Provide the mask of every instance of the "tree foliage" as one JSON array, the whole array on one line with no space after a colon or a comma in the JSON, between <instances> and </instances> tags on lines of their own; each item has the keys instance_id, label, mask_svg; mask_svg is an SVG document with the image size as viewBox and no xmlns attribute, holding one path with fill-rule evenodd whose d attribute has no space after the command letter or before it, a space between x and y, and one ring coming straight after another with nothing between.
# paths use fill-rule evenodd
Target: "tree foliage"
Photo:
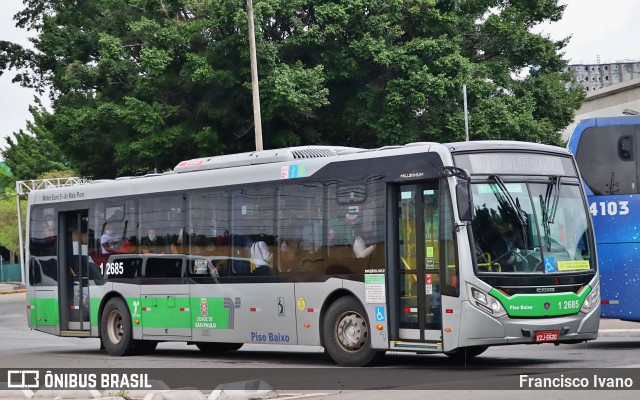
<instances>
[{"instance_id":1,"label":"tree foliage","mask_svg":"<svg viewBox=\"0 0 640 400\"><path fill-rule=\"evenodd\" d=\"M22 130L7 138L8 147L2 150L1 153L7 165L11 170L11 174L1 174L0 181L4 187L13 186L16 180L24 180L37 179L47 172L52 170L65 171L63 177L72 173L68 160L55 142L50 130L53 124L53 115L46 111L39 100L35 99L35 106L30 106L30 112L34 118L33 122L27 121L27 132Z\"/></svg>"},{"instance_id":2,"label":"tree foliage","mask_svg":"<svg viewBox=\"0 0 640 400\"><path fill-rule=\"evenodd\" d=\"M428 140L447 142L465 139L462 84L468 85L471 139L514 139L559 144L561 130L570 123L584 95L580 90L565 88L568 78L561 52L567 41L554 41L530 31L537 23L560 20L564 7L553 0L254 0L264 140L266 148L311 144L328 144L370 147ZM33 51L5 42L0 43L0 67L22 69L15 79L25 86L51 90L53 110L31 130L44 126L46 139L57 143L63 155L81 174L98 178L168 169L185 159L254 149L246 7L244 0L90 0L79 2L60 0L25 0L25 9L16 15L18 25L36 32ZM7 155L27 139L20 131L7 150ZM516 77L524 68L532 71L525 78Z\"/></svg>"},{"instance_id":3,"label":"tree foliage","mask_svg":"<svg viewBox=\"0 0 640 400\"><path fill-rule=\"evenodd\" d=\"M20 251L19 239L18 232L19 232L18 225L17 200L15 190L7 188L2 196L0 196L0 244L4 247L18 255ZM22 214L21 212L23 234L25 229L26 217L26 199L21 199Z\"/></svg>"}]
</instances>

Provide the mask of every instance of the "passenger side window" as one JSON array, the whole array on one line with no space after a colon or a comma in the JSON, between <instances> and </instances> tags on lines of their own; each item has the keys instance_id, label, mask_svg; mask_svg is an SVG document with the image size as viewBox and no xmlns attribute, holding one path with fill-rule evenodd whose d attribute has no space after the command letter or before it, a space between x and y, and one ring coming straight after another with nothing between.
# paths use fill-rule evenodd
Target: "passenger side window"
<instances>
[{"instance_id":1,"label":"passenger side window","mask_svg":"<svg viewBox=\"0 0 640 400\"><path fill-rule=\"evenodd\" d=\"M362 274L366 268L385 268L384 249L385 185L372 176L366 184L353 184L347 183L331 185L328 189L328 219L325 240L325 250L326 258L325 265L327 274Z\"/></svg>"},{"instance_id":2,"label":"passenger side window","mask_svg":"<svg viewBox=\"0 0 640 400\"><path fill-rule=\"evenodd\" d=\"M229 235L230 237L229 198L227 192L222 191L218 192L203 192L190 195L189 236L189 254L195 255L218 256L216 257L230 256L230 250Z\"/></svg>"},{"instance_id":3,"label":"passenger side window","mask_svg":"<svg viewBox=\"0 0 640 400\"><path fill-rule=\"evenodd\" d=\"M177 254L181 254L185 251L185 247L187 236L185 229L186 215L185 210L185 201L183 195L164 195L142 198L140 202L141 218L141 233L142 237L140 249L142 253Z\"/></svg>"},{"instance_id":4,"label":"passenger side window","mask_svg":"<svg viewBox=\"0 0 640 400\"><path fill-rule=\"evenodd\" d=\"M149 257L146 261L144 274L145 278L179 278L183 276L182 266L183 268L183 258L169 257Z\"/></svg>"},{"instance_id":5,"label":"passenger side window","mask_svg":"<svg viewBox=\"0 0 640 400\"><path fill-rule=\"evenodd\" d=\"M34 208L31 213L30 230L30 254L33 256L57 256L58 217L55 209L51 208Z\"/></svg>"},{"instance_id":6,"label":"passenger side window","mask_svg":"<svg viewBox=\"0 0 640 400\"><path fill-rule=\"evenodd\" d=\"M275 225L275 216L276 204L275 191L271 186L267 188L245 189L236 191L233 198L232 211L233 218L230 239L232 253L230 257L250 260L250 266L249 271L242 271L239 264L234 266L234 270L237 275L253 274L260 268L260 275L266 275L267 267L273 269L273 255L276 246ZM264 242L264 246L260 245L254 246L254 243ZM254 250L252 255L252 247Z\"/></svg>"},{"instance_id":7,"label":"passenger side window","mask_svg":"<svg viewBox=\"0 0 640 400\"><path fill-rule=\"evenodd\" d=\"M324 191L321 184L311 183L284 185L278 188L278 229L277 256L275 262L279 273L284 274L294 273L300 269L301 263L310 269L314 261L322 258L321 250L322 248L324 212Z\"/></svg>"}]
</instances>

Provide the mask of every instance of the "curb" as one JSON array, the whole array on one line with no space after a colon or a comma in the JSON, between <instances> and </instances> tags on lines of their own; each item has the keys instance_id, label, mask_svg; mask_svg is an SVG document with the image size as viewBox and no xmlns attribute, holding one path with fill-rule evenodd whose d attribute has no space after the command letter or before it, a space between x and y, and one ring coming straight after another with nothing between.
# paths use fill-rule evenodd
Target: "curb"
<instances>
[{"instance_id":1,"label":"curb","mask_svg":"<svg viewBox=\"0 0 640 400\"><path fill-rule=\"evenodd\" d=\"M598 331L598 337L640 337L640 329L606 329Z\"/></svg>"},{"instance_id":2,"label":"curb","mask_svg":"<svg viewBox=\"0 0 640 400\"><path fill-rule=\"evenodd\" d=\"M26 289L10 289L8 290L0 290L0 295L5 294L23 293L26 292Z\"/></svg>"}]
</instances>

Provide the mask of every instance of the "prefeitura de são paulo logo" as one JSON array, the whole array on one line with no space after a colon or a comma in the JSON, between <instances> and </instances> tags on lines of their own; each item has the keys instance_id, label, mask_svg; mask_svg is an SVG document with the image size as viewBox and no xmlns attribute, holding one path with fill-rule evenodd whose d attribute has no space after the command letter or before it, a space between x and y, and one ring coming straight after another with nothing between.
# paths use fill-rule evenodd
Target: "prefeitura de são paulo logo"
<instances>
[{"instance_id":1,"label":"prefeitura de s\u00e3o paulo logo","mask_svg":"<svg viewBox=\"0 0 640 400\"><path fill-rule=\"evenodd\" d=\"M202 316L207 316L208 314L208 308L207 299L205 298L201 298L200 310Z\"/></svg>"}]
</instances>

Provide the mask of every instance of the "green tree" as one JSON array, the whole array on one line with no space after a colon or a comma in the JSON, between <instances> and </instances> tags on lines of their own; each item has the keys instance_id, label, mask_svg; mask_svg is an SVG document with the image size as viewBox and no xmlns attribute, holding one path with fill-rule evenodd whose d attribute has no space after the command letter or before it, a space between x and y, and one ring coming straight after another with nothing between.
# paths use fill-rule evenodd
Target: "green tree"
<instances>
[{"instance_id":1,"label":"green tree","mask_svg":"<svg viewBox=\"0 0 640 400\"><path fill-rule=\"evenodd\" d=\"M27 132L21 130L7 138L7 146L1 152L6 164L11 170L11 174L2 174L0 178L2 183L5 187L14 185L16 180L25 180L36 179L46 172L51 171L65 171L63 176L73 175L69 163L54 140L50 131L53 121L53 115L46 111L37 97L34 105L30 107L30 112L34 118L33 122L27 121Z\"/></svg>"},{"instance_id":2,"label":"green tree","mask_svg":"<svg viewBox=\"0 0 640 400\"><path fill-rule=\"evenodd\" d=\"M465 138L461 85L468 85L471 139L516 139L558 144L561 130L570 123L584 95L580 90L565 88L569 79L560 53L567 40L557 41L530 32L540 22L560 20L564 7L555 0L255 0L255 11L265 148L314 143L370 147L427 140L448 142ZM96 0L77 2L58 0L25 0L25 9L16 16L18 26L35 30L34 51L6 42L0 43L0 67L21 69L15 80L26 86L52 89L51 137L81 174L98 178L169 169L182 159L253 150L253 130L246 14L244 0ZM532 71L524 78L516 77L524 68Z\"/></svg>"},{"instance_id":3,"label":"green tree","mask_svg":"<svg viewBox=\"0 0 640 400\"><path fill-rule=\"evenodd\" d=\"M4 193L0 197L0 246L4 247L18 255L19 253L19 238L18 234L19 230L18 223L17 198L15 186L5 187ZM31 179L46 179L72 177L76 175L73 170L67 169L61 170L52 170L44 172ZM23 234L23 238L25 237L27 201L26 198L21 198L20 201L22 224Z\"/></svg>"},{"instance_id":4,"label":"green tree","mask_svg":"<svg viewBox=\"0 0 640 400\"><path fill-rule=\"evenodd\" d=\"M12 189L6 188L5 193L0 196L0 246L4 247L18 255L20 251L18 230L17 199L15 189L11 188ZM20 200L23 213L21 212L23 233L25 228L26 218L26 199L22 199Z\"/></svg>"}]
</instances>

